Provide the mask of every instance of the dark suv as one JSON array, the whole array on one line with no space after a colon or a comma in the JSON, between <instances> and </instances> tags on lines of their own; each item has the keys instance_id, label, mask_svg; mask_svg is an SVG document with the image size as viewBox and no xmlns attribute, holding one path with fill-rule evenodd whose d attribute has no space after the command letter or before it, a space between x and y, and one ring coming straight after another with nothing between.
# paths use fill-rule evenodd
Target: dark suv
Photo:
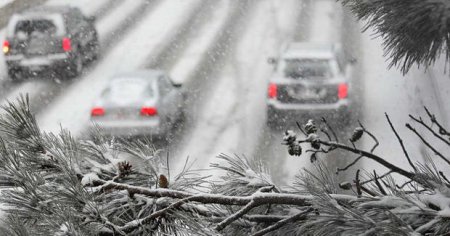
<instances>
[{"instance_id":1,"label":"dark suv","mask_svg":"<svg viewBox=\"0 0 450 236\"><path fill-rule=\"evenodd\" d=\"M281 123L286 124L292 120L326 117L332 116L333 120L338 120L341 122L348 122L352 115L356 115L356 108L353 103L354 97L352 91L352 75L354 59L347 60L339 44L321 43L297 42L290 44L283 50L278 58L273 58L269 59L270 63L274 64L274 73L269 82L268 89L268 99L267 122L269 127L278 128Z\"/></svg>"},{"instance_id":2,"label":"dark suv","mask_svg":"<svg viewBox=\"0 0 450 236\"><path fill-rule=\"evenodd\" d=\"M84 16L78 8L66 6L42 6L33 8L14 14L9 21L6 31L6 38L3 44L3 50L9 75L11 79L19 78L26 72L36 73L49 69L54 69L65 77L75 77L81 73L84 64L96 58L98 53L99 45L96 29L93 24L94 18Z\"/></svg>"}]
</instances>

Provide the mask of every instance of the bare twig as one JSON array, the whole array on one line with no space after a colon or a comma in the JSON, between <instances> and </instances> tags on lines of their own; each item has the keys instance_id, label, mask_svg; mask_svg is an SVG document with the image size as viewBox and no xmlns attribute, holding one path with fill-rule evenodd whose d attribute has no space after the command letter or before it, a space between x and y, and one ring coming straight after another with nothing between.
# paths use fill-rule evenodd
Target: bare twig
<instances>
[{"instance_id":1,"label":"bare twig","mask_svg":"<svg viewBox=\"0 0 450 236\"><path fill-rule=\"evenodd\" d=\"M442 171L439 171L440 176L448 183L446 184L450 184L450 182L448 178L446 177Z\"/></svg>"},{"instance_id":2,"label":"bare twig","mask_svg":"<svg viewBox=\"0 0 450 236\"><path fill-rule=\"evenodd\" d=\"M402 189L407 185L411 183L412 183L411 179L410 181L408 181L404 183L401 185L396 185L397 188Z\"/></svg>"},{"instance_id":3,"label":"bare twig","mask_svg":"<svg viewBox=\"0 0 450 236\"><path fill-rule=\"evenodd\" d=\"M361 158L365 156L361 155L359 156L353 161L343 168L337 168L337 173L348 170L351 166L355 165L360 159L363 159Z\"/></svg>"},{"instance_id":4,"label":"bare twig","mask_svg":"<svg viewBox=\"0 0 450 236\"><path fill-rule=\"evenodd\" d=\"M362 124L358 119L358 122L361 128L363 128L364 132L370 136L374 141L375 143L373 147L371 148L370 152L373 153L375 149L379 146L379 143L376 137L363 126Z\"/></svg>"},{"instance_id":5,"label":"bare twig","mask_svg":"<svg viewBox=\"0 0 450 236\"><path fill-rule=\"evenodd\" d=\"M417 171L417 169L412 162L406 149L403 143L403 141L400 137L393 125L387 113L385 113L386 118L397 139L399 142L404 154L407 159L407 160L410 165L414 170L415 171Z\"/></svg>"},{"instance_id":6,"label":"bare twig","mask_svg":"<svg viewBox=\"0 0 450 236\"><path fill-rule=\"evenodd\" d=\"M428 108L424 106L424 108L427 114L432 122L432 123L437 125L439 129L439 133L442 135L450 136L450 134L437 120L434 114L433 114L427 109Z\"/></svg>"},{"instance_id":7,"label":"bare twig","mask_svg":"<svg viewBox=\"0 0 450 236\"><path fill-rule=\"evenodd\" d=\"M407 122L406 127L415 133L422 141L425 145L429 148L438 156L448 164L450 165L450 161L445 157L438 151L429 143L425 140L419 132L408 123Z\"/></svg>"},{"instance_id":8,"label":"bare twig","mask_svg":"<svg viewBox=\"0 0 450 236\"><path fill-rule=\"evenodd\" d=\"M358 169L356 173L356 177L354 181L357 191L357 196L360 197L361 197L362 193L361 188L359 177L360 170Z\"/></svg>"},{"instance_id":9,"label":"bare twig","mask_svg":"<svg viewBox=\"0 0 450 236\"><path fill-rule=\"evenodd\" d=\"M368 134L374 141L375 142L373 147L372 147L370 151L372 154L377 147L378 147L379 143L375 136L364 127L360 121L358 121L358 122L360 126L366 134ZM349 168L353 166L360 160L365 156L363 155L359 155L356 159L343 168L337 168L337 173L348 170ZM353 148L356 149L358 149L357 148L354 143L355 142L351 142Z\"/></svg>"},{"instance_id":10,"label":"bare twig","mask_svg":"<svg viewBox=\"0 0 450 236\"><path fill-rule=\"evenodd\" d=\"M307 134L306 133L301 126L301 124L297 121L296 120L296 124L299 129L304 135L306 138Z\"/></svg>"},{"instance_id":11,"label":"bare twig","mask_svg":"<svg viewBox=\"0 0 450 236\"><path fill-rule=\"evenodd\" d=\"M349 151L353 153L361 155L375 161L394 172L398 173L410 179L415 179L416 174L405 170L393 164L374 154L363 150L357 149L354 148L346 145L334 142L329 142L321 140L317 140L318 143L328 146L330 146ZM300 143L307 142L309 141L301 140Z\"/></svg>"},{"instance_id":12,"label":"bare twig","mask_svg":"<svg viewBox=\"0 0 450 236\"><path fill-rule=\"evenodd\" d=\"M381 179L391 174L392 172L393 171L389 171L384 174L378 177L378 179ZM361 185L363 185L371 182L375 180L373 179L369 179L371 180L368 180L361 182Z\"/></svg>"},{"instance_id":13,"label":"bare twig","mask_svg":"<svg viewBox=\"0 0 450 236\"><path fill-rule=\"evenodd\" d=\"M324 117L321 118L322 121L327 127L331 132L333 136L335 141L338 142L339 142L338 136L336 134L333 129L328 123Z\"/></svg>"},{"instance_id":14,"label":"bare twig","mask_svg":"<svg viewBox=\"0 0 450 236\"><path fill-rule=\"evenodd\" d=\"M450 142L445 139L440 135L435 132L429 125L425 124L425 122L421 119L423 118L417 118L411 115L409 115L409 117L426 128L428 130L436 137L443 142L449 146L450 146Z\"/></svg>"},{"instance_id":15,"label":"bare twig","mask_svg":"<svg viewBox=\"0 0 450 236\"><path fill-rule=\"evenodd\" d=\"M387 195L386 191L384 189L381 184L378 180L378 177L375 170L373 171L374 175L374 179L377 186L380 191L383 195Z\"/></svg>"},{"instance_id":16,"label":"bare twig","mask_svg":"<svg viewBox=\"0 0 450 236\"><path fill-rule=\"evenodd\" d=\"M254 236L261 236L268 233L278 229L289 223L290 223L306 218L307 214L312 211L313 211L313 208L309 208L309 209L285 219L279 221L275 224L272 225L253 234L251 235Z\"/></svg>"}]
</instances>

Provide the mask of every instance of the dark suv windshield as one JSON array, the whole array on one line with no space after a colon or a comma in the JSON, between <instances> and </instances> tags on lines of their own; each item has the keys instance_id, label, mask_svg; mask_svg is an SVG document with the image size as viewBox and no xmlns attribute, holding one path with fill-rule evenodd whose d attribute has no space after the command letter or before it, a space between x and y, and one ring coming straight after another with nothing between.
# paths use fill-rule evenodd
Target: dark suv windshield
<instances>
[{"instance_id":1,"label":"dark suv windshield","mask_svg":"<svg viewBox=\"0 0 450 236\"><path fill-rule=\"evenodd\" d=\"M330 70L330 65L328 60L318 59L286 59L284 68L283 72L286 77L296 78L307 77L325 77L331 74Z\"/></svg>"},{"instance_id":2,"label":"dark suv windshield","mask_svg":"<svg viewBox=\"0 0 450 236\"><path fill-rule=\"evenodd\" d=\"M14 32L16 36L21 37L25 37L23 38L44 35L53 35L56 33L57 29L55 25L51 20L43 19L35 19L31 20L21 20L17 22Z\"/></svg>"}]
</instances>

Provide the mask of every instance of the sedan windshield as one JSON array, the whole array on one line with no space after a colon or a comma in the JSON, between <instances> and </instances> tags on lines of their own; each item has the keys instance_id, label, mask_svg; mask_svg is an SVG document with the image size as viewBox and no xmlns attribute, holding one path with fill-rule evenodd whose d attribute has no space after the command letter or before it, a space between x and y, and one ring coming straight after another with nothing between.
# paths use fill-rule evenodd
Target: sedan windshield
<instances>
[{"instance_id":1,"label":"sedan windshield","mask_svg":"<svg viewBox=\"0 0 450 236\"><path fill-rule=\"evenodd\" d=\"M328 60L316 59L286 59L283 71L286 77L296 78L309 77L326 77L331 75L331 70L330 65Z\"/></svg>"},{"instance_id":2,"label":"sedan windshield","mask_svg":"<svg viewBox=\"0 0 450 236\"><path fill-rule=\"evenodd\" d=\"M153 97L153 91L151 86L147 83L143 81L137 80L128 79L122 80L113 81L108 88L104 91L102 95L104 99L111 100L140 100L138 99Z\"/></svg>"}]
</instances>

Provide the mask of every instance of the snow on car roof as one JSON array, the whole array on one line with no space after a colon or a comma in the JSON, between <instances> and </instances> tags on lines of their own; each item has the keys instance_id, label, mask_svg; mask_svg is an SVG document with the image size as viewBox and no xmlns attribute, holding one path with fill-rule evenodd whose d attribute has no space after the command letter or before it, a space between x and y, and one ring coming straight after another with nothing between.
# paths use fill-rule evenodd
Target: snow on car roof
<instances>
[{"instance_id":1,"label":"snow on car roof","mask_svg":"<svg viewBox=\"0 0 450 236\"><path fill-rule=\"evenodd\" d=\"M148 69L150 70L141 70L118 73L111 78L113 79L132 78L157 78L162 75L164 74L164 72L160 70L152 70Z\"/></svg>"}]
</instances>

